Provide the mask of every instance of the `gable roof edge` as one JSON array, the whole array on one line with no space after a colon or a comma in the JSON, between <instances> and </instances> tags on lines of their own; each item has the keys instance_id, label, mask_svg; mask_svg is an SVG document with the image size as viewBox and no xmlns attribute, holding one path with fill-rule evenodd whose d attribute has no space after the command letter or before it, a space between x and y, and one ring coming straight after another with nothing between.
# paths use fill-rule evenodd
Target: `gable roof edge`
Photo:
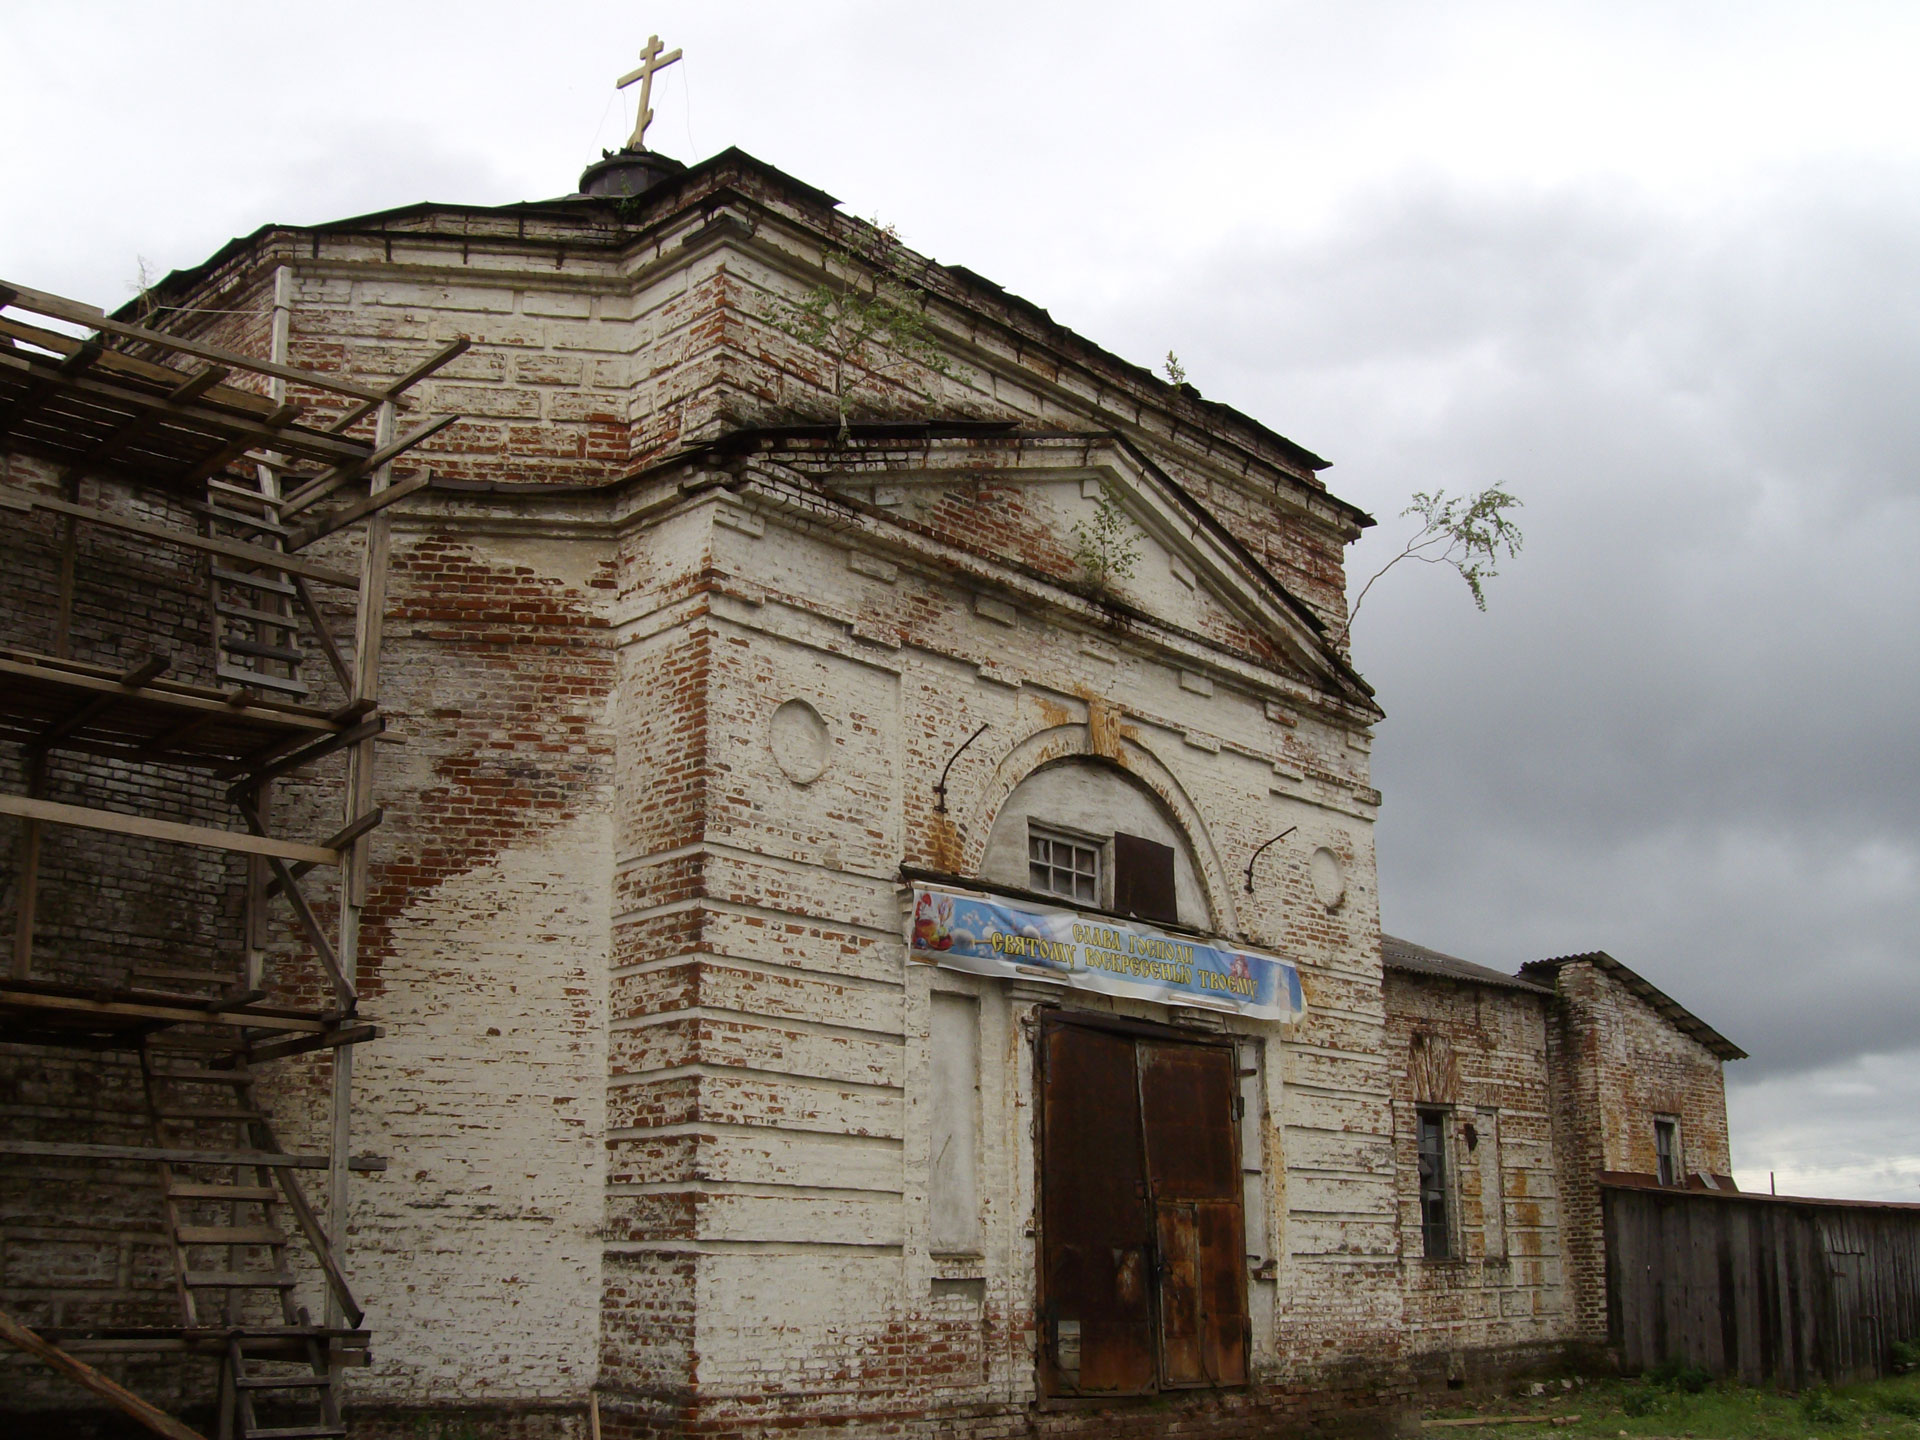
<instances>
[{"instance_id":1,"label":"gable roof edge","mask_svg":"<svg viewBox=\"0 0 1920 1440\"><path fill-rule=\"evenodd\" d=\"M1624 964L1605 952L1595 951L1526 962L1520 972L1526 977L1547 976L1556 984L1560 971L1568 965L1582 963L1591 964L1616 979L1676 1029L1696 1040L1722 1061L1745 1059L1749 1055L1692 1012Z\"/></svg>"}]
</instances>

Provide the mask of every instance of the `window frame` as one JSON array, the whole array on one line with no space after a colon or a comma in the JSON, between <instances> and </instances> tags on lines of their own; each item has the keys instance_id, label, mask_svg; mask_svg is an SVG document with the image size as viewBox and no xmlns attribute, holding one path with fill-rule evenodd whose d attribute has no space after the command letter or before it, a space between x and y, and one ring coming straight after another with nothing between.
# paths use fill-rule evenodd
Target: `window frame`
<instances>
[{"instance_id":1,"label":"window frame","mask_svg":"<svg viewBox=\"0 0 1920 1440\"><path fill-rule=\"evenodd\" d=\"M1421 1258L1428 1261L1452 1261L1457 1259L1453 1229L1456 1211L1451 1180L1452 1168L1447 1155L1452 1138L1451 1112L1447 1107L1422 1105L1415 1108L1416 1199L1422 1242ZM1425 1143L1431 1125L1437 1143L1430 1155ZM1436 1172L1431 1187L1425 1169L1430 1157ZM1438 1222L1428 1212L1429 1201L1439 1204Z\"/></svg>"},{"instance_id":2,"label":"window frame","mask_svg":"<svg viewBox=\"0 0 1920 1440\"><path fill-rule=\"evenodd\" d=\"M1029 817L1027 821L1026 856L1028 886L1033 892L1071 903L1109 908L1112 879L1111 839ZM1090 853L1093 863L1091 874L1092 895L1062 892L1052 886L1035 883L1034 869L1041 866L1051 873L1057 872L1078 876L1084 873L1076 868L1063 869L1049 860L1041 863L1034 858L1033 848L1037 840Z\"/></svg>"},{"instance_id":3,"label":"window frame","mask_svg":"<svg viewBox=\"0 0 1920 1440\"><path fill-rule=\"evenodd\" d=\"M1686 1170L1684 1160L1684 1148L1680 1117L1668 1114L1656 1114L1653 1118L1655 1165L1655 1178L1663 1186L1680 1187L1685 1185ZM1663 1155L1661 1143L1663 1136L1670 1137L1670 1146Z\"/></svg>"}]
</instances>

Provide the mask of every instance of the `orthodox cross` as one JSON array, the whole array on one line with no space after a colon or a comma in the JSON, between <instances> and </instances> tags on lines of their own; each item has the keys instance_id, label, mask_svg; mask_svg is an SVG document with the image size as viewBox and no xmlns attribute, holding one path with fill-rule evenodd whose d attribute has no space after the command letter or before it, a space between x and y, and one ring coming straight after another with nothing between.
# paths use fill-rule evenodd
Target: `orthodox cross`
<instances>
[{"instance_id":1,"label":"orthodox cross","mask_svg":"<svg viewBox=\"0 0 1920 1440\"><path fill-rule=\"evenodd\" d=\"M662 56L659 36L652 35L640 54L642 65L619 80L616 89L623 89L638 80L641 84L636 126L627 144L628 149L643 150L645 132L653 117L650 107L650 95L652 80L655 73L681 58L683 52L677 48Z\"/></svg>"}]
</instances>

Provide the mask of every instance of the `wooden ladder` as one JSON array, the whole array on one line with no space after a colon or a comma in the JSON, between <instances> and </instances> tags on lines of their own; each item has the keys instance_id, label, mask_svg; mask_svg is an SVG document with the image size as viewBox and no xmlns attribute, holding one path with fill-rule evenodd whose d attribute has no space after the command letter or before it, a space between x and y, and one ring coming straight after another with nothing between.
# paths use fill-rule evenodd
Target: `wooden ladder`
<instances>
[{"instance_id":1,"label":"wooden ladder","mask_svg":"<svg viewBox=\"0 0 1920 1440\"><path fill-rule=\"evenodd\" d=\"M292 603L300 596L297 578L264 562L215 559L209 563L209 597L218 680L268 690L293 699L305 699L310 689L299 674L304 657L297 644L299 622ZM208 537L234 539L276 550L284 550L288 529L281 524L277 484L263 471L256 490L226 479L209 479L203 518Z\"/></svg>"},{"instance_id":2,"label":"wooden ladder","mask_svg":"<svg viewBox=\"0 0 1920 1440\"><path fill-rule=\"evenodd\" d=\"M326 1351L317 1336L303 1336L304 1360L294 1360L285 1353L286 1339L277 1335L240 1333L230 1335L222 1381L221 1440L323 1440L346 1435Z\"/></svg>"},{"instance_id":3,"label":"wooden ladder","mask_svg":"<svg viewBox=\"0 0 1920 1440\"><path fill-rule=\"evenodd\" d=\"M253 1074L239 1061L228 1069L183 1063L182 1055L151 1042L140 1051L143 1081L154 1142L159 1149L235 1155L232 1160L157 1161L163 1195L163 1214L183 1321L189 1328L224 1330L229 1338L221 1372L220 1440L298 1440L345 1435L324 1336L293 1298L296 1285L282 1213L289 1203L305 1208L289 1169L249 1163L235 1152L276 1153L265 1112L256 1103ZM272 1294L280 1323L275 1325L255 1296ZM331 1268L331 1255L321 1256L323 1268Z\"/></svg>"}]
</instances>

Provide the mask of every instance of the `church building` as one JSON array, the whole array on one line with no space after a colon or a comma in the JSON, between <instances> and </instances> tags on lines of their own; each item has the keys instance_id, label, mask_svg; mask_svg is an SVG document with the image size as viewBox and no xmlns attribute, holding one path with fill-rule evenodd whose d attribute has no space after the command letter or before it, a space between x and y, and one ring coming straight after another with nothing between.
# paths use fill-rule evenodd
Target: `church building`
<instances>
[{"instance_id":1,"label":"church building","mask_svg":"<svg viewBox=\"0 0 1920 1440\"><path fill-rule=\"evenodd\" d=\"M425 204L323 225L262 227L112 317L89 358L20 276L0 283L5 532L0 842L17 964L0 998L0 1310L164 1407L251 1435L249 1347L303 1345L334 1409L291 1434L568 1436L807 1435L1253 1434L1342 1417L1381 1424L1425 1390L1594 1361L1607 1345L1604 1186L1731 1187L1721 1064L1742 1052L1613 956L1574 954L1505 974L1381 934L1369 752L1383 707L1348 658L1345 550L1372 521L1327 488L1324 459L1249 417L1111 354L975 273L924 258L807 185L735 149L688 168L635 146L596 162L566 198L505 206ZM234 455L135 474L84 408L142 383L187 426L217 399ZM188 744L163 725L73 746L116 703L257 717L256 745L176 783L161 772ZM249 1074L242 1142L180 1139L161 1081ZM69 1431L79 1395L22 1355L0 1360L0 1414ZM283 846L158 864L184 831ZM235 1276L270 1252L280 1308L260 1319ZM143 525L219 544L128 558ZM227 371L194 392L156 332ZM318 536L300 472L351 501ZM268 1182L306 1167L328 1181L297 1203ZM250 539L219 540L246 498Z\"/></svg>"}]
</instances>

